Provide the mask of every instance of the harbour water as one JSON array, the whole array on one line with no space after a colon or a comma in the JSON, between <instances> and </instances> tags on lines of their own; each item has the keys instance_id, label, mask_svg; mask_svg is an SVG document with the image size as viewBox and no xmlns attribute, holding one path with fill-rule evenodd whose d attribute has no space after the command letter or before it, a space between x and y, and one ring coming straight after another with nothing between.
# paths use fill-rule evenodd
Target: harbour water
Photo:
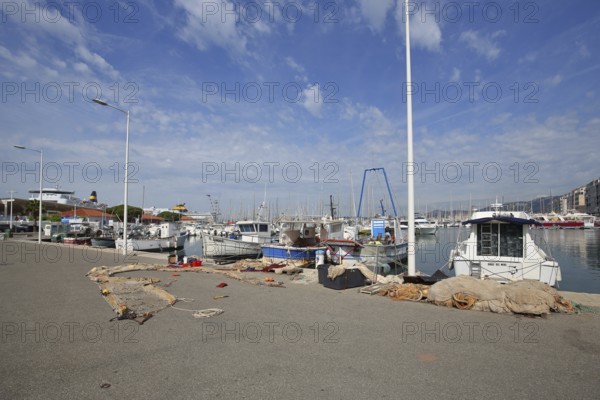
<instances>
[{"instance_id":1,"label":"harbour water","mask_svg":"<svg viewBox=\"0 0 600 400\"><path fill-rule=\"evenodd\" d=\"M562 275L561 290L591 293L600 293L600 229L585 230L579 229L537 229L532 231L536 238L543 246L560 263ZM417 236L416 266L419 271L430 274L447 263L450 251L454 248L460 228L440 228L436 235ZM190 255L202 256L201 237L189 237L179 256ZM462 227L462 241L469 232ZM443 271L448 273L447 268ZM453 275L452 271L448 274Z\"/></svg>"}]
</instances>

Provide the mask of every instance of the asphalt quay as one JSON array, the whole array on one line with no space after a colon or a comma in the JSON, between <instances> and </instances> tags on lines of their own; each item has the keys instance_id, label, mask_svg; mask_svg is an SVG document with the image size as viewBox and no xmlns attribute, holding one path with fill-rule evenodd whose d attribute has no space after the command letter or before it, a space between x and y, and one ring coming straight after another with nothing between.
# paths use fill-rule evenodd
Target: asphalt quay
<instances>
[{"instance_id":1,"label":"asphalt quay","mask_svg":"<svg viewBox=\"0 0 600 400\"><path fill-rule=\"evenodd\" d=\"M386 398L600 398L600 388L596 376L600 366L600 316L593 314L570 315L558 314L537 318L450 309L422 303L400 302L374 295L359 294L355 288L337 292L319 285L291 281L288 275L274 276L285 284L282 288L253 285L199 269L188 272L137 271L125 275L161 278L160 286L182 300L159 312L142 325L130 320L114 320L115 314L86 273L94 267L139 263L166 263L166 254L135 254L125 257L114 250L7 239L0 243L0 353L2 357L0 398L60 399L151 398L297 399ZM192 310L219 308L225 312L210 318L194 318Z\"/></svg>"}]
</instances>

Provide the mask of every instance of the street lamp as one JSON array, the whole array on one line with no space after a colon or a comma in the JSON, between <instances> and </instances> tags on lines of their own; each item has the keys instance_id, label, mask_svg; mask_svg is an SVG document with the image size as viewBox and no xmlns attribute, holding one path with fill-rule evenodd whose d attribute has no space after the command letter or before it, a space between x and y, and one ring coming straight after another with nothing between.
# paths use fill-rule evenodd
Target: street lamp
<instances>
[{"instance_id":1,"label":"street lamp","mask_svg":"<svg viewBox=\"0 0 600 400\"><path fill-rule=\"evenodd\" d=\"M94 102L100 105L109 107L119 111L123 113L127 116L126 133L125 158L125 162L124 193L124 221L123 244L124 244L123 251L123 255L127 255L127 246L128 242L127 235L128 207L128 167L129 145L129 130L130 114L129 110L124 110L120 108L114 106L100 99L93 99L93 103Z\"/></svg>"},{"instance_id":2,"label":"street lamp","mask_svg":"<svg viewBox=\"0 0 600 400\"><path fill-rule=\"evenodd\" d=\"M14 145L15 148L23 150L28 150L40 153L40 179L39 192L40 196L39 201L39 214L38 237L38 244L41 244L41 239L42 235L41 231L42 217L42 209L43 191L42 187L43 183L43 151L41 150L34 149L23 147L25 146Z\"/></svg>"},{"instance_id":3,"label":"street lamp","mask_svg":"<svg viewBox=\"0 0 600 400\"><path fill-rule=\"evenodd\" d=\"M11 232L12 232L13 224L13 203L14 201L13 194L18 192L11 190L10 191L11 196L10 203L11 201L10 210L10 218L9 227Z\"/></svg>"}]
</instances>

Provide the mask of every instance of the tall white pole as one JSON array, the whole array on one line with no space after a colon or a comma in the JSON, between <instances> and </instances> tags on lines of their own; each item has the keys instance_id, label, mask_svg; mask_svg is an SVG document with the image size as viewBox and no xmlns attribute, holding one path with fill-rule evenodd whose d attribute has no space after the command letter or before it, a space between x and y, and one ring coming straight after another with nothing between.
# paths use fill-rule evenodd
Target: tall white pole
<instances>
[{"instance_id":1,"label":"tall white pole","mask_svg":"<svg viewBox=\"0 0 600 400\"><path fill-rule=\"evenodd\" d=\"M115 109L127 115L126 135L125 158L125 163L124 192L124 212L123 249L123 255L127 255L128 235L127 223L128 221L128 169L129 147L129 136L130 114L129 110L126 111L110 104L100 99L92 99L95 103Z\"/></svg>"},{"instance_id":2,"label":"tall white pole","mask_svg":"<svg viewBox=\"0 0 600 400\"><path fill-rule=\"evenodd\" d=\"M411 67L410 49L409 6L409 1L405 0L406 34L406 64L407 106L407 165L408 201L408 255L408 276L415 276L416 271L415 262L415 243L414 198L414 173L413 150L412 98Z\"/></svg>"},{"instance_id":3,"label":"tall white pole","mask_svg":"<svg viewBox=\"0 0 600 400\"><path fill-rule=\"evenodd\" d=\"M10 191L11 197L10 214L10 218L9 227L11 232L12 232L13 224L13 205L14 201L13 194L16 192L13 190Z\"/></svg>"},{"instance_id":4,"label":"tall white pole","mask_svg":"<svg viewBox=\"0 0 600 400\"><path fill-rule=\"evenodd\" d=\"M126 113L127 117L126 134L125 160L125 167L124 171L125 175L124 180L124 233L123 240L124 246L123 251L123 255L127 255L128 237L128 231L127 227L128 219L128 168L129 146L129 130L130 114L129 109Z\"/></svg>"},{"instance_id":5,"label":"tall white pole","mask_svg":"<svg viewBox=\"0 0 600 400\"><path fill-rule=\"evenodd\" d=\"M39 149L40 155L40 185L39 212L38 235L38 244L41 244L42 232L42 212L43 190L43 151Z\"/></svg>"}]
</instances>

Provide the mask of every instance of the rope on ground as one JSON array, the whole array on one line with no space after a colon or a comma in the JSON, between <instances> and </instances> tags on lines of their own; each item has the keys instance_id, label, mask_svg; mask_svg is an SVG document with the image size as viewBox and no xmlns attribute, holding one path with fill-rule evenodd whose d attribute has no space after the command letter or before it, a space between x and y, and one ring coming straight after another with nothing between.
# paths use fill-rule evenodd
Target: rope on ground
<instances>
[{"instance_id":1,"label":"rope on ground","mask_svg":"<svg viewBox=\"0 0 600 400\"><path fill-rule=\"evenodd\" d=\"M198 310L192 314L196 318L207 318L218 315L224 313L224 310L216 308L209 308L211 309Z\"/></svg>"},{"instance_id":2,"label":"rope on ground","mask_svg":"<svg viewBox=\"0 0 600 400\"><path fill-rule=\"evenodd\" d=\"M177 307L171 305L171 308L182 311L191 312L194 318L207 318L219 315L224 313L224 310L216 308L211 308L199 310L195 310ZM189 303L194 301L194 299L188 298L179 298L176 300Z\"/></svg>"}]
</instances>

